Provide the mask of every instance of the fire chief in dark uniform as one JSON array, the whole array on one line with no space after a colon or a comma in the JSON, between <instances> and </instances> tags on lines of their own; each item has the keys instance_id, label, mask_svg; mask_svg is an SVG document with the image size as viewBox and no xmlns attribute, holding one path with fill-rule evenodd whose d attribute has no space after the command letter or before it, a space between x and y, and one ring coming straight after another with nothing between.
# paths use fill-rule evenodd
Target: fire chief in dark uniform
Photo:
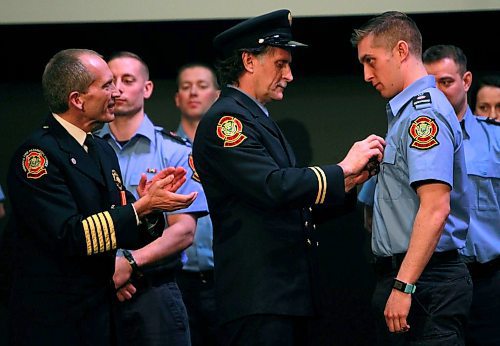
<instances>
[{"instance_id":1,"label":"fire chief in dark uniform","mask_svg":"<svg viewBox=\"0 0 500 346\"><path fill-rule=\"evenodd\" d=\"M296 167L294 154L284 136L267 111L265 104L273 100L282 100L285 87L293 79L290 67L292 48L306 45L291 40L291 13L287 10L278 10L243 22L218 35L213 41L219 57L218 72L223 88L221 95L202 120L198 128L193 147L194 163L206 194L213 222L216 300L220 325L218 336L220 345L302 345L307 343L307 326L311 316L315 316L314 261L317 244L314 233L316 223L319 219L353 207L355 203L355 186L368 178L369 173L364 169L371 157L382 158L384 140L374 135L354 144L342 163L312 167Z\"/></svg>"},{"instance_id":2,"label":"fire chief in dark uniform","mask_svg":"<svg viewBox=\"0 0 500 346\"><path fill-rule=\"evenodd\" d=\"M143 178L139 191L141 198L135 201L130 192L124 190L118 161L112 148L103 140L91 137L90 133L96 124L113 120L114 98L120 95L113 83L113 76L106 63L95 51L72 49L59 52L47 64L43 77L43 90L52 113L43 126L34 132L14 153L8 173L8 190L13 212L9 230L13 238L12 271L13 275L9 308L11 315L10 341L12 345L112 345L115 339L112 306L114 291L112 283L116 249L142 246L162 233L164 226L163 214L153 211L186 207L196 198L196 193L181 195L173 193L184 179L185 170L172 168L163 171L147 185Z\"/></svg>"}]
</instances>

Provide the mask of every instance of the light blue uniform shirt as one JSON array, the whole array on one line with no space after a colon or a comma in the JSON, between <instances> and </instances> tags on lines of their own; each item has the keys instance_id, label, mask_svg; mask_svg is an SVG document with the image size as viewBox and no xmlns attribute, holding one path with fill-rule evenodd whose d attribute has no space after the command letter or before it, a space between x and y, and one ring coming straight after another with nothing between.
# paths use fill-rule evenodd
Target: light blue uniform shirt
<instances>
[{"instance_id":1,"label":"light blue uniform shirt","mask_svg":"<svg viewBox=\"0 0 500 346\"><path fill-rule=\"evenodd\" d=\"M487 123L484 118L475 117L469 108L464 117L464 144L467 172L469 180L470 214L470 224L465 248L460 251L462 255L469 257L466 261L477 261L483 263L493 260L500 255L500 136L500 126Z\"/></svg>"},{"instance_id":2,"label":"light blue uniform shirt","mask_svg":"<svg viewBox=\"0 0 500 346\"><path fill-rule=\"evenodd\" d=\"M171 166L176 167L182 166L187 170L186 181L177 191L177 193L186 194L197 191L198 195L194 202L187 208L171 212L165 214L190 213L202 213L205 215L208 211L206 198L203 190L201 184L192 179L193 172L188 163L191 152L191 148L188 143L182 144L166 132L160 127L154 125L146 115L135 135L122 147L117 141L111 132L108 124L105 124L96 134L108 141L115 151L118 158L125 187L137 197L138 195L136 190L140 180L142 173L146 173L148 180L150 179L163 169Z\"/></svg>"},{"instance_id":3,"label":"light blue uniform shirt","mask_svg":"<svg viewBox=\"0 0 500 346\"><path fill-rule=\"evenodd\" d=\"M377 176L374 176L364 182L358 194L358 201L368 206L373 207L374 201L375 188L376 186Z\"/></svg>"},{"instance_id":4,"label":"light blue uniform shirt","mask_svg":"<svg viewBox=\"0 0 500 346\"><path fill-rule=\"evenodd\" d=\"M213 229L212 222L209 215L207 215L198 219L195 236L193 243L190 247L185 250L185 256L183 268L184 270L197 272L200 271L213 270L214 264L212 247L213 241ZM189 142L189 139L180 125L177 130L176 134Z\"/></svg>"},{"instance_id":5,"label":"light blue uniform shirt","mask_svg":"<svg viewBox=\"0 0 500 346\"><path fill-rule=\"evenodd\" d=\"M117 154L125 186L130 191L138 198L137 189L142 173L146 173L148 180L150 179L163 169L171 166L176 167L181 166L185 168L187 172L186 176L187 180L179 189L176 193L187 194L194 191L198 191L198 196L188 208L166 213L168 214L201 212L206 213L208 209L204 192L201 186L201 184L192 179L193 172L188 163L191 147L175 140L160 127L154 125L146 115L136 134L122 147L117 141L110 131L108 124L105 124L101 130L97 133L100 137L105 138L113 148Z\"/></svg>"},{"instance_id":6,"label":"light blue uniform shirt","mask_svg":"<svg viewBox=\"0 0 500 346\"><path fill-rule=\"evenodd\" d=\"M0 202L3 202L5 200L5 196L1 186L0 187Z\"/></svg>"},{"instance_id":7,"label":"light blue uniform shirt","mask_svg":"<svg viewBox=\"0 0 500 346\"><path fill-rule=\"evenodd\" d=\"M426 76L416 81L390 100L386 107L388 122L388 130L384 154L376 184L373 217L372 250L376 256L390 256L394 254L406 252L419 206L419 198L411 185L420 181L433 180L445 183L451 187L450 205L451 211L435 251L440 252L464 247L469 220L468 197L466 193L467 179L461 128L454 111L444 94L435 87L435 77Z\"/></svg>"}]
</instances>

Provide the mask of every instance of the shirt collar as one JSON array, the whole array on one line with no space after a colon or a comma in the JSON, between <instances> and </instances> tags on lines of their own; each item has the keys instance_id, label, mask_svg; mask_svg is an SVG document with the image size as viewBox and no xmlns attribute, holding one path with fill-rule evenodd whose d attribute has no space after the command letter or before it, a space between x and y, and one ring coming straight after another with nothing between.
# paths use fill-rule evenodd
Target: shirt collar
<instances>
[{"instance_id":1,"label":"shirt collar","mask_svg":"<svg viewBox=\"0 0 500 346\"><path fill-rule=\"evenodd\" d=\"M480 130L481 124L479 123L480 121L477 116L475 116L472 112L468 106L467 110L463 117L464 125L462 129L464 138L468 138L477 136L481 136Z\"/></svg>"},{"instance_id":2,"label":"shirt collar","mask_svg":"<svg viewBox=\"0 0 500 346\"><path fill-rule=\"evenodd\" d=\"M239 91L248 96L251 100L255 102L264 113L268 118L269 116L269 112L266 107L259 102L253 97L241 89L233 85L228 84L227 87L235 89Z\"/></svg>"},{"instance_id":3,"label":"shirt collar","mask_svg":"<svg viewBox=\"0 0 500 346\"><path fill-rule=\"evenodd\" d=\"M414 96L419 94L426 89L436 87L435 77L431 75L427 75L415 81L402 91L391 99L388 104L392 112L392 116L396 116L400 111Z\"/></svg>"},{"instance_id":4,"label":"shirt collar","mask_svg":"<svg viewBox=\"0 0 500 346\"><path fill-rule=\"evenodd\" d=\"M189 138L183 129L181 124L180 123L176 131L176 134L181 137L185 139L191 143L190 139Z\"/></svg>"},{"instance_id":5,"label":"shirt collar","mask_svg":"<svg viewBox=\"0 0 500 346\"><path fill-rule=\"evenodd\" d=\"M155 127L153 123L151 121L146 114L144 114L144 118L136 133L135 134L131 139L137 136L142 136L147 138L151 141L153 141L155 137ZM110 137L115 138L112 134L108 123L105 123L100 131L100 133L102 138L108 138Z\"/></svg>"},{"instance_id":6,"label":"shirt collar","mask_svg":"<svg viewBox=\"0 0 500 346\"><path fill-rule=\"evenodd\" d=\"M87 135L87 133L78 127L69 122L58 115L54 113L52 113L54 117L66 130L83 148L83 145Z\"/></svg>"}]
</instances>

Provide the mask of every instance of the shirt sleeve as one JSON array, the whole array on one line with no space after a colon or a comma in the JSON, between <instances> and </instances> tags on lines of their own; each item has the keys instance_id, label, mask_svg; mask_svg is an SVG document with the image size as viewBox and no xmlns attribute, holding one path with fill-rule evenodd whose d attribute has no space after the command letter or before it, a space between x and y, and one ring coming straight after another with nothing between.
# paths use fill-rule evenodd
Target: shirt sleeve
<instances>
[{"instance_id":1,"label":"shirt sleeve","mask_svg":"<svg viewBox=\"0 0 500 346\"><path fill-rule=\"evenodd\" d=\"M432 180L443 182L453 188L453 171L455 155L455 137L451 125L446 121L445 117L432 108L428 108L421 110L417 110L409 117L408 129L404 138L405 149L407 153L408 166L409 170L409 181L411 185L419 181Z\"/></svg>"},{"instance_id":2,"label":"shirt sleeve","mask_svg":"<svg viewBox=\"0 0 500 346\"><path fill-rule=\"evenodd\" d=\"M166 166L183 167L186 169L186 182L178 189L177 193L182 194L188 194L192 192L197 192L198 195L194 202L187 208L166 213L168 214L191 213L199 213L199 216L205 216L208 212L208 208L206 198L201 183L196 180L195 172L189 163L191 155L191 147L171 141L165 141L164 144L166 147L163 152L171 153Z\"/></svg>"},{"instance_id":3,"label":"shirt sleeve","mask_svg":"<svg viewBox=\"0 0 500 346\"><path fill-rule=\"evenodd\" d=\"M375 189L376 185L377 177L373 176L364 183L358 195L358 201L368 206L373 206L374 202Z\"/></svg>"}]
</instances>

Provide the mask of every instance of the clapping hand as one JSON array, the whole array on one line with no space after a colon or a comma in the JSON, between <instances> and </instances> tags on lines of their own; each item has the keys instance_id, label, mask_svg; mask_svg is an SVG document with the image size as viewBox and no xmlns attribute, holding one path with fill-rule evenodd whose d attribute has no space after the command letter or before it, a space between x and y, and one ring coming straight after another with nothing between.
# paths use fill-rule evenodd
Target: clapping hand
<instances>
[{"instance_id":1,"label":"clapping hand","mask_svg":"<svg viewBox=\"0 0 500 346\"><path fill-rule=\"evenodd\" d=\"M144 196L147 192L152 184L162 179L168 178L167 182L163 188L171 192L176 192L181 185L186 181L186 170L182 167L169 167L164 169L157 174L149 181L147 181L146 173L142 173L141 178L139 184L137 188L137 192L140 197ZM171 179L171 181L168 180Z\"/></svg>"},{"instance_id":2,"label":"clapping hand","mask_svg":"<svg viewBox=\"0 0 500 346\"><path fill-rule=\"evenodd\" d=\"M186 170L182 167L168 167L157 174L148 182L145 174L142 175L137 190L140 197L134 204L137 214L141 217L154 211L173 211L186 208L191 205L196 198L198 193L194 192L186 194L181 194L175 193L178 189L186 180Z\"/></svg>"}]
</instances>

